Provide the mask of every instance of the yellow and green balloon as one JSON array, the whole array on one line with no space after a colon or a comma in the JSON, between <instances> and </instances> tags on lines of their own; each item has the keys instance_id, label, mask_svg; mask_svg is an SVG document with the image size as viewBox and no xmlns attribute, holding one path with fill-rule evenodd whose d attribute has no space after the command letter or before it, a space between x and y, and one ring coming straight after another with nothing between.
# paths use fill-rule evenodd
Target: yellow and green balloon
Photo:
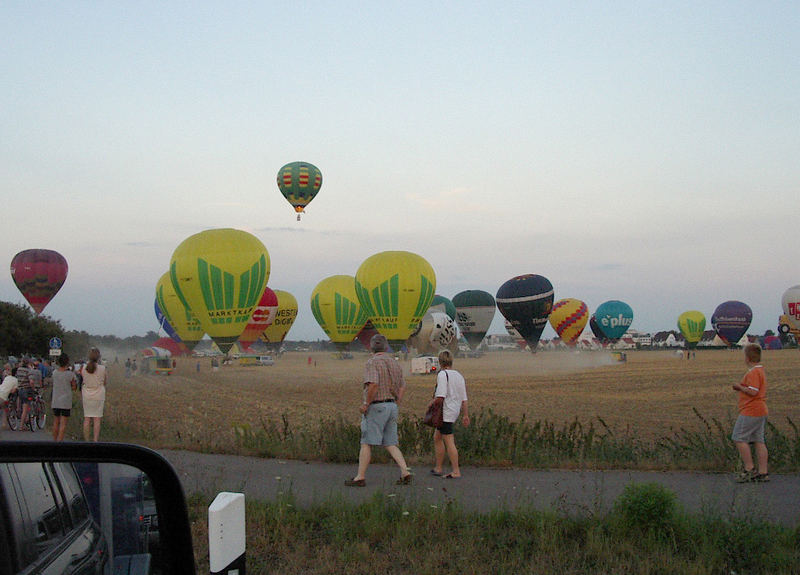
<instances>
[{"instance_id":1,"label":"yellow and green balloon","mask_svg":"<svg viewBox=\"0 0 800 575\"><path fill-rule=\"evenodd\" d=\"M429 308L434 296L436 287L436 278L433 268L422 256L406 251L386 251L370 256L360 265L355 277L355 287L357 296L363 310L378 332L382 334L395 346L399 346L416 330Z\"/></svg>"},{"instance_id":2,"label":"yellow and green balloon","mask_svg":"<svg viewBox=\"0 0 800 575\"><path fill-rule=\"evenodd\" d=\"M338 349L344 350L363 328L367 321L356 294L354 277L347 275L335 275L324 279L318 283L312 292L310 302L312 312L316 320Z\"/></svg>"},{"instance_id":3,"label":"yellow and green balloon","mask_svg":"<svg viewBox=\"0 0 800 575\"><path fill-rule=\"evenodd\" d=\"M170 277L174 288L184 306L194 314L203 329L224 353L228 352L248 323L266 287L270 272L270 259L266 248L258 238L244 231L227 228L207 230L191 236L182 242L173 253L170 265Z\"/></svg>"},{"instance_id":4,"label":"yellow and green balloon","mask_svg":"<svg viewBox=\"0 0 800 575\"><path fill-rule=\"evenodd\" d=\"M170 277L170 273L166 271L156 283L156 301L164 317L176 334L189 350L192 350L203 337L205 332L190 309L185 307L174 288Z\"/></svg>"},{"instance_id":5,"label":"yellow and green balloon","mask_svg":"<svg viewBox=\"0 0 800 575\"><path fill-rule=\"evenodd\" d=\"M284 165L279 171L277 177L277 184L282 194L295 210L298 222L305 208L314 198L321 188L322 182L322 173L316 166L307 162L296 161Z\"/></svg>"},{"instance_id":6,"label":"yellow and green balloon","mask_svg":"<svg viewBox=\"0 0 800 575\"><path fill-rule=\"evenodd\" d=\"M706 325L706 318L702 312L695 310L691 310L682 313L678 318L677 325L679 330L686 340L688 348L694 348L701 339L703 335Z\"/></svg>"}]
</instances>

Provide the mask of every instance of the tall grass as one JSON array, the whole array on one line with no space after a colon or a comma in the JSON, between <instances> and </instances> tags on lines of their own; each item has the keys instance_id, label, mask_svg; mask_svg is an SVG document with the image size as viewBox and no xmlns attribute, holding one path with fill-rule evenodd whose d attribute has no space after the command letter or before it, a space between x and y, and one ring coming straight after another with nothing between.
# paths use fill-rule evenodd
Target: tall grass
<instances>
[{"instance_id":1,"label":"tall grass","mask_svg":"<svg viewBox=\"0 0 800 575\"><path fill-rule=\"evenodd\" d=\"M644 440L631 429L616 430L607 425L601 418L585 423L578 420L562 424L546 421L529 422L525 417L517 422L486 408L475 415L469 427L456 426L455 435L461 461L469 464L493 466L667 469L730 470L737 465L739 458L730 436L734 419L722 422L715 418L708 420L695 409L694 414L702 424L699 430L677 429L656 440ZM262 419L258 426L238 425L233 428L237 443L242 452L268 457L298 458L336 462L355 462L360 434L359 427L340 418L323 421L312 427L295 428L284 415L280 421ZM770 468L776 471L800 471L800 431L793 421L787 417L788 434L768 422L766 440L770 450ZM399 421L400 446L408 460L428 460L432 451L432 430L415 417L403 416ZM375 453L378 458L383 457L380 450Z\"/></svg>"},{"instance_id":2,"label":"tall grass","mask_svg":"<svg viewBox=\"0 0 800 575\"><path fill-rule=\"evenodd\" d=\"M512 510L498 509L487 513L467 512L455 503L436 507L377 492L368 502L357 505L334 498L305 509L296 505L291 493L270 502L247 501L247 568L249 573L393 573L665 573L759 573L784 574L800 572L800 531L753 521L702 515L690 515L680 508L673 494L659 485L632 483L607 515L588 518L573 518L531 509ZM192 496L190 502L199 572L207 571L205 507L209 502L201 496Z\"/></svg>"}]
</instances>

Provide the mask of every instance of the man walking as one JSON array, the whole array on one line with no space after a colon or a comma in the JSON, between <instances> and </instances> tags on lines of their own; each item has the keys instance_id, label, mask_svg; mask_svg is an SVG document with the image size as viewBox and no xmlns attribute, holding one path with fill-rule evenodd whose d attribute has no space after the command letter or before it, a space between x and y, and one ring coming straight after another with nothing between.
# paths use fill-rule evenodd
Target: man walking
<instances>
[{"instance_id":1,"label":"man walking","mask_svg":"<svg viewBox=\"0 0 800 575\"><path fill-rule=\"evenodd\" d=\"M413 477L398 446L397 420L398 406L405 392L405 382L400 364L390 355L385 353L390 349L385 335L377 334L370 339L370 348L374 354L366 363L363 387L363 400L359 410L362 414L360 447L358 472L356 476L345 481L346 486L365 487L365 474L371 459L372 446L383 445L400 469L401 475L395 484L406 485L411 483Z\"/></svg>"}]
</instances>

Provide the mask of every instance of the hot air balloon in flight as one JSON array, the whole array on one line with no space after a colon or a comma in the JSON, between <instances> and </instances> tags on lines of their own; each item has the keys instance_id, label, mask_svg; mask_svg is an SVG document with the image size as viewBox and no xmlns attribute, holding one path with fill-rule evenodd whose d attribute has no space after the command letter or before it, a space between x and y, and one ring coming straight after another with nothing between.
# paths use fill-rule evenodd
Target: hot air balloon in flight
<instances>
[{"instance_id":1,"label":"hot air balloon in flight","mask_svg":"<svg viewBox=\"0 0 800 575\"><path fill-rule=\"evenodd\" d=\"M227 353L239 337L250 319L265 289L270 273L270 259L266 248L258 238L244 231L227 228L208 230L192 235L181 243L173 253L170 266L170 276L176 292L184 305L192 311L203 329L214 341L223 353Z\"/></svg>"},{"instance_id":2,"label":"hot air balloon in flight","mask_svg":"<svg viewBox=\"0 0 800 575\"><path fill-rule=\"evenodd\" d=\"M486 335L496 311L496 303L494 298L490 293L480 290L467 290L458 293L452 299L456 312L456 319L458 327L472 350L476 350Z\"/></svg>"},{"instance_id":3,"label":"hot air balloon in flight","mask_svg":"<svg viewBox=\"0 0 800 575\"><path fill-rule=\"evenodd\" d=\"M165 330L172 337L170 331L166 329L166 325L170 326L179 339L191 351L203 337L205 332L192 312L184 306L173 286L169 271L161 276L156 285L156 303L165 319Z\"/></svg>"},{"instance_id":4,"label":"hot air balloon in flight","mask_svg":"<svg viewBox=\"0 0 800 575\"><path fill-rule=\"evenodd\" d=\"M320 170L310 163L297 161L284 165L279 171L277 177L277 184L282 194L290 204L294 207L298 221L305 208L314 198L321 188L322 182L322 175Z\"/></svg>"},{"instance_id":5,"label":"hot air balloon in flight","mask_svg":"<svg viewBox=\"0 0 800 575\"><path fill-rule=\"evenodd\" d=\"M434 270L426 260L417 254L405 251L387 251L370 256L359 267L355 277L357 297L365 313L377 330L386 337L393 346L400 346L418 328L434 297L436 282Z\"/></svg>"},{"instance_id":6,"label":"hot air balloon in flight","mask_svg":"<svg viewBox=\"0 0 800 575\"><path fill-rule=\"evenodd\" d=\"M553 306L554 292L551 282L545 277L535 274L527 274L514 277L501 285L495 297L498 309L520 335L528 344L530 351L535 353L541 334L545 327Z\"/></svg>"},{"instance_id":7,"label":"hot air balloon in flight","mask_svg":"<svg viewBox=\"0 0 800 575\"><path fill-rule=\"evenodd\" d=\"M782 307L790 328L796 330L800 330L800 285L796 285L787 289L782 296Z\"/></svg>"},{"instance_id":8,"label":"hot air balloon in flight","mask_svg":"<svg viewBox=\"0 0 800 575\"><path fill-rule=\"evenodd\" d=\"M367 317L362 310L355 291L355 277L347 275L335 275L324 279L318 283L312 292L310 302L312 312L316 320L331 340L340 351L344 351L363 328L367 321Z\"/></svg>"},{"instance_id":9,"label":"hot air balloon in flight","mask_svg":"<svg viewBox=\"0 0 800 575\"><path fill-rule=\"evenodd\" d=\"M752 320L752 309L746 304L739 301L732 300L724 302L718 306L713 313L711 320L712 325L718 336L729 346L736 345L745 334Z\"/></svg>"},{"instance_id":10,"label":"hot air balloon in flight","mask_svg":"<svg viewBox=\"0 0 800 575\"><path fill-rule=\"evenodd\" d=\"M594 316L599 328L608 340L615 341L622 337L631 325L633 321L633 310L627 303L617 300L609 300L600 305L597 309Z\"/></svg>"},{"instance_id":11,"label":"hot air balloon in flight","mask_svg":"<svg viewBox=\"0 0 800 575\"><path fill-rule=\"evenodd\" d=\"M556 302L549 317L550 324L564 343L569 346L574 346L578 338L587 324L589 317L588 307L583 301L572 298L565 298Z\"/></svg>"},{"instance_id":12,"label":"hot air balloon in flight","mask_svg":"<svg viewBox=\"0 0 800 575\"><path fill-rule=\"evenodd\" d=\"M274 320L270 326L265 329L260 338L274 350L277 351L291 328L298 314L298 304L295 296L288 292L276 289L274 292L278 300L278 308Z\"/></svg>"},{"instance_id":13,"label":"hot air balloon in flight","mask_svg":"<svg viewBox=\"0 0 800 575\"><path fill-rule=\"evenodd\" d=\"M38 316L64 284L68 273L68 266L64 257L56 251L47 249L29 249L17 253L12 260L10 270L13 281L19 290L34 310Z\"/></svg>"},{"instance_id":14,"label":"hot air balloon in flight","mask_svg":"<svg viewBox=\"0 0 800 575\"><path fill-rule=\"evenodd\" d=\"M266 287L254 311L250 320L239 337L239 343L244 351L256 341L260 338L261 334L271 325L275 318L278 308L278 300L276 294L268 287Z\"/></svg>"},{"instance_id":15,"label":"hot air balloon in flight","mask_svg":"<svg viewBox=\"0 0 800 575\"><path fill-rule=\"evenodd\" d=\"M682 312L678 318L677 325L680 332L684 337L688 348L694 348L701 339L705 330L706 322L706 318L702 312L695 310Z\"/></svg>"}]
</instances>

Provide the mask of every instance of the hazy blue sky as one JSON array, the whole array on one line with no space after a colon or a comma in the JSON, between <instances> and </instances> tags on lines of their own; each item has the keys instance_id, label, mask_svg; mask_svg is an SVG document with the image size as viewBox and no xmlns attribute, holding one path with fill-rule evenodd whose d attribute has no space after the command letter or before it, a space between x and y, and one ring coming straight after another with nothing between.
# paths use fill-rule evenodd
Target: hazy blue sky
<instances>
[{"instance_id":1,"label":"hazy blue sky","mask_svg":"<svg viewBox=\"0 0 800 575\"><path fill-rule=\"evenodd\" d=\"M464 288L495 292L509 277L534 272L550 278L557 297L583 298L592 311L609 298L625 300L635 311L633 328L649 331L674 328L679 313L696 308L710 317L717 304L733 298L748 303L755 314L751 334L776 327L783 290L800 282L797 215L800 210L800 4L793 2L407 2L401 3L339 2L8 2L0 8L0 191L2 210L0 257L8 265L15 253L31 247L58 249L71 265L66 285L44 311L68 328L127 336L158 328L153 313L154 288L176 246L186 237L207 228L234 227L252 232L266 244L273 262L269 287L291 291L301 305L290 339L323 339L307 304L315 283L332 274L353 274L368 255L388 249L410 250L427 258L437 272L437 292L449 298ZM299 223L275 184L277 169L295 159L312 162L323 171L323 188ZM0 300L23 303L7 271L0 275ZM498 318L491 331L504 331Z\"/></svg>"}]
</instances>

